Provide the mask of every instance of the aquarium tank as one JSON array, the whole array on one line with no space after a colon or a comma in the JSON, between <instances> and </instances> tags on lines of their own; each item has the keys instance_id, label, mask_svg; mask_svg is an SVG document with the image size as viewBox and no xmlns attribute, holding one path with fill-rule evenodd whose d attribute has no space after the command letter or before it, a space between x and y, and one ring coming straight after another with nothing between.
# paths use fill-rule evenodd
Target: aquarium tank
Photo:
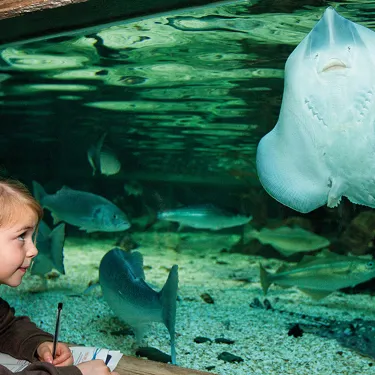
<instances>
[{"instance_id":1,"label":"aquarium tank","mask_svg":"<svg viewBox=\"0 0 375 375\"><path fill-rule=\"evenodd\" d=\"M17 288L0 285L0 295L21 315L28 315L40 328L54 334L57 304L62 303L59 339L71 345L104 348L123 352L122 361L137 357L168 363L167 369L189 368L197 374L238 375L263 374L375 374L375 243L375 2L368 0L327 1L323 0L240 0L174 9L160 7L148 14L71 32L4 41L0 46L0 176L22 181L45 210L35 240L39 252Z\"/></svg>"}]
</instances>

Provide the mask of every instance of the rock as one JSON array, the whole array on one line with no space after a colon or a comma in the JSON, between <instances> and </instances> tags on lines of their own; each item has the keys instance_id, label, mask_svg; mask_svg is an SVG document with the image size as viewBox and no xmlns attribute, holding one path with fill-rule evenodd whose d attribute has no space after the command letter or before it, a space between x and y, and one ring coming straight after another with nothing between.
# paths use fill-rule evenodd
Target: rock
<instances>
[{"instance_id":1,"label":"rock","mask_svg":"<svg viewBox=\"0 0 375 375\"><path fill-rule=\"evenodd\" d=\"M212 340L211 339L206 337L199 336L194 338L194 342L199 344L201 343L210 342L211 344Z\"/></svg>"},{"instance_id":2,"label":"rock","mask_svg":"<svg viewBox=\"0 0 375 375\"><path fill-rule=\"evenodd\" d=\"M53 271L49 272L46 276L46 277L48 280L55 279L59 278L60 277L60 273L56 271Z\"/></svg>"},{"instance_id":3,"label":"rock","mask_svg":"<svg viewBox=\"0 0 375 375\"><path fill-rule=\"evenodd\" d=\"M199 296L205 301L203 302L205 302L209 304L214 304L214 301L212 297L207 293L204 293Z\"/></svg>"},{"instance_id":4,"label":"rock","mask_svg":"<svg viewBox=\"0 0 375 375\"><path fill-rule=\"evenodd\" d=\"M297 323L290 328L288 332L288 336L292 336L296 338L301 337L302 337L303 333L303 331Z\"/></svg>"},{"instance_id":5,"label":"rock","mask_svg":"<svg viewBox=\"0 0 375 375\"><path fill-rule=\"evenodd\" d=\"M136 351L136 355L140 357L145 357L151 360L159 362L166 363L171 362L171 356L155 348L151 347L139 347Z\"/></svg>"},{"instance_id":6,"label":"rock","mask_svg":"<svg viewBox=\"0 0 375 375\"><path fill-rule=\"evenodd\" d=\"M115 244L118 248L119 247L125 251L130 252L138 247L138 244L133 239L131 234L130 233L126 233L119 237Z\"/></svg>"},{"instance_id":7,"label":"rock","mask_svg":"<svg viewBox=\"0 0 375 375\"><path fill-rule=\"evenodd\" d=\"M223 338L215 338L215 343L220 343L220 344L222 343L230 345L230 344L234 344L235 342L234 340L228 339L221 337Z\"/></svg>"},{"instance_id":8,"label":"rock","mask_svg":"<svg viewBox=\"0 0 375 375\"><path fill-rule=\"evenodd\" d=\"M228 265L229 263L225 261L218 260L217 259L216 264L223 265Z\"/></svg>"},{"instance_id":9,"label":"rock","mask_svg":"<svg viewBox=\"0 0 375 375\"><path fill-rule=\"evenodd\" d=\"M272 310L273 308L269 300L268 299L264 299L263 304L266 310Z\"/></svg>"},{"instance_id":10,"label":"rock","mask_svg":"<svg viewBox=\"0 0 375 375\"><path fill-rule=\"evenodd\" d=\"M235 355L228 352L222 352L218 357L219 360L224 360L222 361L232 363L237 362L243 362L244 360L240 357Z\"/></svg>"},{"instance_id":11,"label":"rock","mask_svg":"<svg viewBox=\"0 0 375 375\"><path fill-rule=\"evenodd\" d=\"M252 302L248 305L252 308L261 308L263 309L264 307L260 300L256 297L257 298L254 298Z\"/></svg>"},{"instance_id":12,"label":"rock","mask_svg":"<svg viewBox=\"0 0 375 375\"><path fill-rule=\"evenodd\" d=\"M118 331L112 331L109 333L113 336L134 336L134 333L132 329L130 328L125 328Z\"/></svg>"},{"instance_id":13,"label":"rock","mask_svg":"<svg viewBox=\"0 0 375 375\"><path fill-rule=\"evenodd\" d=\"M346 229L342 234L339 239L341 244L350 252L355 255L361 255L369 253L372 251L373 244L373 240L375 235L375 211L365 211L362 212L352 220Z\"/></svg>"}]
</instances>

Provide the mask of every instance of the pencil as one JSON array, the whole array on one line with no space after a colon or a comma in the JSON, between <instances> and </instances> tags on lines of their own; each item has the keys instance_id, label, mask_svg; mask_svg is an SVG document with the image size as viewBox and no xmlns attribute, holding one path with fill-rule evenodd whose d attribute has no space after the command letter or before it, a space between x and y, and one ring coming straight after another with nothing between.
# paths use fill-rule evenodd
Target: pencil
<instances>
[{"instance_id":1,"label":"pencil","mask_svg":"<svg viewBox=\"0 0 375 375\"><path fill-rule=\"evenodd\" d=\"M55 359L57 343L58 341L59 330L60 324L60 316L63 305L62 301L61 303L60 301L58 304L57 316L55 330L54 338L53 343L53 350L52 355L53 359Z\"/></svg>"}]
</instances>

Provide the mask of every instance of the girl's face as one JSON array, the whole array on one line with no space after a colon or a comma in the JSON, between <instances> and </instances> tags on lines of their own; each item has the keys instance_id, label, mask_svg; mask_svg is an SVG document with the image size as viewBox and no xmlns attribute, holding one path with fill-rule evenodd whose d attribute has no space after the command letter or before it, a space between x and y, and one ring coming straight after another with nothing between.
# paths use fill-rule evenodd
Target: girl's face
<instances>
[{"instance_id":1,"label":"girl's face","mask_svg":"<svg viewBox=\"0 0 375 375\"><path fill-rule=\"evenodd\" d=\"M20 218L15 224L0 226L0 284L5 284L9 286L16 287L22 282L22 278L31 264L32 259L36 256L38 252L33 242L33 235L37 222L37 215L30 209L24 211Z\"/></svg>"}]
</instances>

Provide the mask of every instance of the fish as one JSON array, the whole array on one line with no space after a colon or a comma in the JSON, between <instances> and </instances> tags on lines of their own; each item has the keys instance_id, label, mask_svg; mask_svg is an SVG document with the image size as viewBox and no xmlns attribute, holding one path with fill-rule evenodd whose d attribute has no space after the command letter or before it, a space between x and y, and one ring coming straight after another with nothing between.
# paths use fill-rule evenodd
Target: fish
<instances>
[{"instance_id":1,"label":"fish","mask_svg":"<svg viewBox=\"0 0 375 375\"><path fill-rule=\"evenodd\" d=\"M374 130L375 114L375 32L340 16L332 7L328 7L321 18L310 32L293 51L286 61L283 97L279 116L276 126L259 141L256 153L256 165L259 179L264 189L276 200L282 204L302 213L307 213L325 205L331 208L337 207L344 196L353 203L375 208L375 134Z\"/></svg>"},{"instance_id":2,"label":"fish","mask_svg":"<svg viewBox=\"0 0 375 375\"><path fill-rule=\"evenodd\" d=\"M35 181L33 181L33 190L35 198L39 201L43 208L50 210L55 224L62 221L78 227L88 233L99 231L104 232L111 232L124 231L130 228L130 224L126 214L110 201L103 197L92 193L72 189L66 186L64 186L54 194L47 194L43 187Z\"/></svg>"},{"instance_id":3,"label":"fish","mask_svg":"<svg viewBox=\"0 0 375 375\"><path fill-rule=\"evenodd\" d=\"M306 252L313 251L328 247L330 244L329 240L312 232L303 229L299 227L290 228L285 226L274 229L263 228L259 231L252 228L249 233L245 234L247 239L256 238L260 243L270 245L283 255L287 257L299 252Z\"/></svg>"},{"instance_id":4,"label":"fish","mask_svg":"<svg viewBox=\"0 0 375 375\"><path fill-rule=\"evenodd\" d=\"M320 299L342 288L351 287L371 279L375 277L375 260L371 260L358 257L339 255L325 250L322 257L309 256L305 256L300 263L294 266L289 266L283 265L274 273L269 273L260 262L260 281L265 296L271 284L276 284L285 287L290 287L295 286L303 292L315 299Z\"/></svg>"},{"instance_id":5,"label":"fish","mask_svg":"<svg viewBox=\"0 0 375 375\"><path fill-rule=\"evenodd\" d=\"M152 322L160 322L165 325L170 335L172 364L176 364L175 336L176 304L178 285L178 265L173 265L166 282L162 289L158 292L153 289L145 280L145 276L143 268L143 257L141 253L137 251L131 252L126 252L118 248L113 248L104 255L100 263L99 270L99 281L103 294L104 298L112 310L119 319L131 326L134 330L137 342L139 344L147 325Z\"/></svg>"},{"instance_id":6,"label":"fish","mask_svg":"<svg viewBox=\"0 0 375 375\"><path fill-rule=\"evenodd\" d=\"M102 174L108 176L117 174L121 169L121 163L118 159L116 154L108 148L103 148L103 144L107 133L105 132L100 138L97 142L90 146L87 152L88 160L93 170L93 177L97 171Z\"/></svg>"},{"instance_id":7,"label":"fish","mask_svg":"<svg viewBox=\"0 0 375 375\"><path fill-rule=\"evenodd\" d=\"M141 196L143 193L143 187L138 181L132 180L124 184L124 189L128 196L134 195L135 196Z\"/></svg>"},{"instance_id":8,"label":"fish","mask_svg":"<svg viewBox=\"0 0 375 375\"><path fill-rule=\"evenodd\" d=\"M52 230L48 226L43 220L39 224L36 239L36 246L38 250L38 255L34 258L30 273L33 275L43 276L55 268L61 274L65 275L63 247L65 238L65 224L61 223Z\"/></svg>"},{"instance_id":9,"label":"fish","mask_svg":"<svg viewBox=\"0 0 375 375\"><path fill-rule=\"evenodd\" d=\"M157 218L160 220L164 220L177 222L182 226L187 226L199 229L219 230L221 229L238 226L246 224L252 220L252 216L234 215L216 207L213 205L202 205L200 206L190 206L176 209L164 210L157 213Z\"/></svg>"},{"instance_id":10,"label":"fish","mask_svg":"<svg viewBox=\"0 0 375 375\"><path fill-rule=\"evenodd\" d=\"M171 362L171 357L167 354L155 348L151 347L141 347L136 350L136 356L143 357L145 357L150 360L158 362L167 363Z\"/></svg>"}]
</instances>

